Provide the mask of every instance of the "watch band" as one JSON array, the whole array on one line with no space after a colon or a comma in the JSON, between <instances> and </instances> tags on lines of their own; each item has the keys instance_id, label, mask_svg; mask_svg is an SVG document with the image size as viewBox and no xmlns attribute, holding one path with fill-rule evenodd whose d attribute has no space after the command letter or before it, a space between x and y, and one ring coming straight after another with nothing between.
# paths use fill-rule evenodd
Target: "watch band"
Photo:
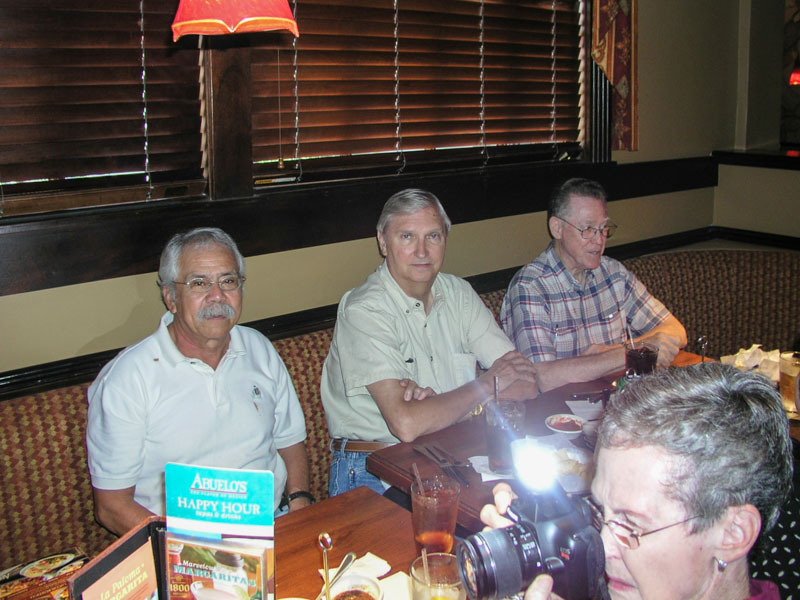
<instances>
[{"instance_id":1,"label":"watch band","mask_svg":"<svg viewBox=\"0 0 800 600\"><path fill-rule=\"evenodd\" d=\"M300 498L305 498L309 500L309 502L314 503L315 499L313 495L308 491L303 490L299 491L293 492L287 495L287 501L290 502L295 499Z\"/></svg>"}]
</instances>

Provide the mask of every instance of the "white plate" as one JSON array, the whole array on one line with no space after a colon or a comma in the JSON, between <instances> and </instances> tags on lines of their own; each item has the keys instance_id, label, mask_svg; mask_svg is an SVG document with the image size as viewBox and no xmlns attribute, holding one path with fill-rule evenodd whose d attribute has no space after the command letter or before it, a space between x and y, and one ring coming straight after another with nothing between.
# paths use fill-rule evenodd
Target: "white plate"
<instances>
[{"instance_id":1,"label":"white plate","mask_svg":"<svg viewBox=\"0 0 800 600\"><path fill-rule=\"evenodd\" d=\"M546 426L552 431L566 436L571 438L579 435L582 431L585 420L573 414L556 414L548 417L545 421ZM564 428L564 424L567 424L569 428Z\"/></svg>"}]
</instances>

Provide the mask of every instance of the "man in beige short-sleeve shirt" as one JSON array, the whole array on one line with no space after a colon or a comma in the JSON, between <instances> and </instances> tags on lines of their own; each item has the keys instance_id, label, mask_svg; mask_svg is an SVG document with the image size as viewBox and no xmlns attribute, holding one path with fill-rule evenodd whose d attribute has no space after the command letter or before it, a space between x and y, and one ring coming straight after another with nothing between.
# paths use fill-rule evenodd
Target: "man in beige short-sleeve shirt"
<instances>
[{"instance_id":1,"label":"man in beige short-sleeve shirt","mask_svg":"<svg viewBox=\"0 0 800 600\"><path fill-rule=\"evenodd\" d=\"M332 344L323 368L321 394L332 442L333 457L329 491L332 496L364 484L382 493L382 482L365 470L366 455L373 450L398 441L409 441L456 423L485 402L493 392L494 378L498 377L501 397L521 400L538 394L532 363L517 352L468 282L440 272L451 222L434 194L414 189L398 192L387 201L377 225L379 249L386 260L362 285L346 293L340 302ZM477 365L487 370L476 378Z\"/></svg>"}]
</instances>

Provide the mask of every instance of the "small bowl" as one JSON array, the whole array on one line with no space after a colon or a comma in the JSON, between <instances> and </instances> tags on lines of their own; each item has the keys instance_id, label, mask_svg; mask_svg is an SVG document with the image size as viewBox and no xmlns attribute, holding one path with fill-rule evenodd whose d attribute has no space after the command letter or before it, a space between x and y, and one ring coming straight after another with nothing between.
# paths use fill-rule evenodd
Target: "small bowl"
<instances>
[{"instance_id":1,"label":"small bowl","mask_svg":"<svg viewBox=\"0 0 800 600\"><path fill-rule=\"evenodd\" d=\"M342 596L342 600L368 600L367 595L374 600L383 600L383 592L378 581L371 577L357 573L346 573L331 588L330 596L332 600L341 594L346 594ZM323 584L323 593L324 591L324 582Z\"/></svg>"},{"instance_id":2,"label":"small bowl","mask_svg":"<svg viewBox=\"0 0 800 600\"><path fill-rule=\"evenodd\" d=\"M548 417L545 421L546 426L552 431L563 435L569 438L573 438L577 436L582 432L585 420L573 414L556 414Z\"/></svg>"}]
</instances>

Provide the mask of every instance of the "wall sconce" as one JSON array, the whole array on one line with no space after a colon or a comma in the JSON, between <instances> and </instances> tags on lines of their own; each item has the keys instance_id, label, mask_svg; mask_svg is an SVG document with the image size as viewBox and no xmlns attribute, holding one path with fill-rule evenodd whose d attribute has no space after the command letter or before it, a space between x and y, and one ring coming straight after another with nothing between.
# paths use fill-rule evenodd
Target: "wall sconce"
<instances>
[{"instance_id":1,"label":"wall sconce","mask_svg":"<svg viewBox=\"0 0 800 600\"><path fill-rule=\"evenodd\" d=\"M189 34L210 35L264 31L285 29L299 37L299 33L297 25L287 0L181 0L172 25L173 41L177 41L181 36Z\"/></svg>"}]
</instances>

